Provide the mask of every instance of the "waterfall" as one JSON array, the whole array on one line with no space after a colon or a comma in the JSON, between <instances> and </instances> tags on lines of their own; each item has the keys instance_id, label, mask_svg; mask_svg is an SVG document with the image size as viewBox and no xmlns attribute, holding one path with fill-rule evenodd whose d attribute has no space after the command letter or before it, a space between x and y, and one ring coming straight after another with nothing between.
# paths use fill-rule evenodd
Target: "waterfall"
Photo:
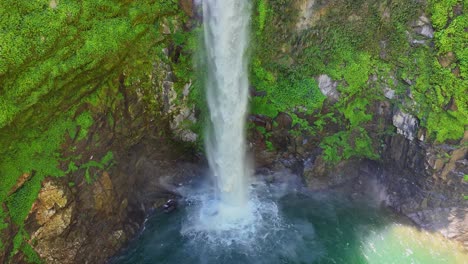
<instances>
[{"instance_id":1,"label":"waterfall","mask_svg":"<svg viewBox=\"0 0 468 264\"><path fill-rule=\"evenodd\" d=\"M210 116L210 122L206 129L205 146L210 169L214 179L215 184L214 188L204 186L187 197L196 204L187 214L187 218L180 232L198 243L209 243L210 245L253 244L258 235L265 230L263 219L269 219L269 223L277 224L278 212L276 204L269 202L264 203L260 201L257 194L250 191L251 170L246 157L246 130L245 126L248 103L249 84L248 79L248 54L251 5L250 0L202 0L202 4L204 28L204 48L203 57L206 67L206 95Z\"/></svg>"},{"instance_id":2,"label":"waterfall","mask_svg":"<svg viewBox=\"0 0 468 264\"><path fill-rule=\"evenodd\" d=\"M215 179L220 206L243 208L247 206L248 198L248 191L249 171L246 160L245 122L248 104L248 59L247 50L249 43L249 33L251 4L249 0L203 0L204 39L206 51L207 77L206 84L206 94L210 115L210 124L208 128L205 143L207 155L211 171Z\"/></svg>"}]
</instances>

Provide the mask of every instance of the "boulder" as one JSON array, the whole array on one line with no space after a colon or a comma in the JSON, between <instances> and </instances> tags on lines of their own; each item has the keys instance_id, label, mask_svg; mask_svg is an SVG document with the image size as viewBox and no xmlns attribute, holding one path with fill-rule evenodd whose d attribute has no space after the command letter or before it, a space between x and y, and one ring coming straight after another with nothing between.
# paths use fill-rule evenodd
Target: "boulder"
<instances>
[{"instance_id":1,"label":"boulder","mask_svg":"<svg viewBox=\"0 0 468 264\"><path fill-rule=\"evenodd\" d=\"M274 120L278 125L277 129L291 129L292 127L293 120L290 115L286 114L288 113L280 112Z\"/></svg>"},{"instance_id":2,"label":"boulder","mask_svg":"<svg viewBox=\"0 0 468 264\"><path fill-rule=\"evenodd\" d=\"M194 8L194 4L193 0L179 0L179 5L185 13L187 15L190 17L193 17L194 13L193 6Z\"/></svg>"},{"instance_id":3,"label":"boulder","mask_svg":"<svg viewBox=\"0 0 468 264\"><path fill-rule=\"evenodd\" d=\"M395 90L392 89L388 87L384 87L384 96L389 99L394 99L395 97Z\"/></svg>"},{"instance_id":4,"label":"boulder","mask_svg":"<svg viewBox=\"0 0 468 264\"><path fill-rule=\"evenodd\" d=\"M408 216L417 224L425 229L433 232L437 232L441 233L445 237L451 239L455 239L463 242L465 248L468 248L468 208L463 208L452 207L448 208L440 208L428 209L409 214Z\"/></svg>"},{"instance_id":5,"label":"boulder","mask_svg":"<svg viewBox=\"0 0 468 264\"><path fill-rule=\"evenodd\" d=\"M425 15L423 15L419 17L419 19L414 22L413 21L414 29L415 33L416 33L427 38L432 39L434 36L434 30L430 21Z\"/></svg>"},{"instance_id":6,"label":"boulder","mask_svg":"<svg viewBox=\"0 0 468 264\"><path fill-rule=\"evenodd\" d=\"M65 234L67 229L69 229L75 209L75 204L71 199L71 194L67 187L52 179L47 179L44 183L36 201L33 205L31 215L35 222L31 237L30 241L31 245L41 257L49 263L73 263L74 255L78 249L78 244L67 244L67 251L62 250L66 243L60 238Z\"/></svg>"},{"instance_id":7,"label":"boulder","mask_svg":"<svg viewBox=\"0 0 468 264\"><path fill-rule=\"evenodd\" d=\"M440 65L445 68L449 67L450 65L456 61L456 58L454 53L450 51L444 55L439 56L438 59Z\"/></svg>"},{"instance_id":8,"label":"boulder","mask_svg":"<svg viewBox=\"0 0 468 264\"><path fill-rule=\"evenodd\" d=\"M398 110L394 113L393 118L393 124L397 129L397 133L405 136L407 139L412 140L416 137L418 128L418 120L413 116L409 114L405 113L400 110Z\"/></svg>"},{"instance_id":9,"label":"boulder","mask_svg":"<svg viewBox=\"0 0 468 264\"><path fill-rule=\"evenodd\" d=\"M112 207L114 194L113 189L113 185L109 175L105 170L101 177L95 182L93 187L94 207L97 211L101 211L107 214L112 213L113 209Z\"/></svg>"},{"instance_id":10,"label":"boulder","mask_svg":"<svg viewBox=\"0 0 468 264\"><path fill-rule=\"evenodd\" d=\"M336 102L339 100L340 94L337 90L338 83L337 81L333 81L328 75L324 74L321 74L317 79L320 90L324 96L325 95L331 102Z\"/></svg>"},{"instance_id":11,"label":"boulder","mask_svg":"<svg viewBox=\"0 0 468 264\"><path fill-rule=\"evenodd\" d=\"M273 120L269 117L262 115L250 115L248 118L249 121L253 123L257 126L263 127L267 130L265 131L270 131L272 130L272 126Z\"/></svg>"}]
</instances>

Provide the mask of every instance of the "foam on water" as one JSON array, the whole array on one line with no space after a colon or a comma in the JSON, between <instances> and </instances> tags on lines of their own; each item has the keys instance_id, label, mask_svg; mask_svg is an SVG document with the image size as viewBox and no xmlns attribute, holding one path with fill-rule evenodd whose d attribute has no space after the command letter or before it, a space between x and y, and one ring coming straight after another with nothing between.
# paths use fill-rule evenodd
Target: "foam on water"
<instances>
[{"instance_id":1,"label":"foam on water","mask_svg":"<svg viewBox=\"0 0 468 264\"><path fill-rule=\"evenodd\" d=\"M250 185L251 198L249 204L252 218L237 218L242 213L236 210L217 214L220 208L230 208L220 204L210 184L201 187L195 182L189 186L182 186L176 190L185 198L178 210L170 214L158 213L150 218L142 235L136 239L123 255L117 257L110 263L127 264L177 263L186 264L235 264L242 263L255 264L348 263L352 264L365 263L385 263L466 264L467 255L461 246L434 234L420 231L409 223L406 218L402 218L391 211L381 208L366 198L362 200L349 200L349 196L331 191L319 193L304 190L291 175L284 175L284 179L277 177L267 182L255 182ZM235 219L225 219L220 216L231 214Z\"/></svg>"},{"instance_id":2,"label":"foam on water","mask_svg":"<svg viewBox=\"0 0 468 264\"><path fill-rule=\"evenodd\" d=\"M245 206L241 207L224 203L217 199L206 190L197 190L197 193L189 196L189 201L192 205L187 212L187 217L182 227L181 234L191 239L196 243L202 242L225 247L225 246L234 245L249 248L260 241L265 239L274 232L279 232L287 228L280 215L278 206L269 196L266 190L265 186L257 185L250 188L251 197Z\"/></svg>"},{"instance_id":3,"label":"foam on water","mask_svg":"<svg viewBox=\"0 0 468 264\"><path fill-rule=\"evenodd\" d=\"M278 181L273 185L266 183L261 176L249 185L250 198L247 204L248 209L229 206L216 199L208 185L182 191L187 200L188 207L182 222L180 234L186 238L186 248L191 252L197 252L199 263L217 263L222 260L216 258L224 258L229 262L235 260L239 263L270 263L283 259L297 259L306 262L320 258L324 252L323 247L317 239L315 229L312 223L299 219L285 219L277 202L287 194L296 189L296 181L290 181L294 176L288 174L284 182Z\"/></svg>"}]
</instances>

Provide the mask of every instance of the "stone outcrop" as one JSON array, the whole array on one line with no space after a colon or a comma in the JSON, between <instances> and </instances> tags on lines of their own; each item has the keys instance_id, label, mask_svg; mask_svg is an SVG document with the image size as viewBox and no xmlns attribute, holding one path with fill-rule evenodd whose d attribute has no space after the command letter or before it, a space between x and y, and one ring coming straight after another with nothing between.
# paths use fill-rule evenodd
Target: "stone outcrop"
<instances>
[{"instance_id":1,"label":"stone outcrop","mask_svg":"<svg viewBox=\"0 0 468 264\"><path fill-rule=\"evenodd\" d=\"M175 88L175 79L171 66L161 61L158 65L155 66L153 73L156 77L153 84L157 101L162 102L162 107L161 111L164 116L170 120L170 128L177 140L181 140L185 142L196 142L198 135L191 130L189 127L197 122L195 115L195 108L188 103L190 90L192 86L191 82L185 84L182 93L178 94ZM166 56L169 56L167 48L165 51Z\"/></svg>"},{"instance_id":2,"label":"stone outcrop","mask_svg":"<svg viewBox=\"0 0 468 264\"><path fill-rule=\"evenodd\" d=\"M293 120L290 115L289 115L286 113L280 112L274 120L278 125L278 128L281 129L290 129L292 128Z\"/></svg>"},{"instance_id":3,"label":"stone outcrop","mask_svg":"<svg viewBox=\"0 0 468 264\"><path fill-rule=\"evenodd\" d=\"M341 124L320 120L313 115L298 116L309 124L313 132L298 129L298 124L293 124L291 128L275 125L271 126L262 118L252 117L248 119L257 126L268 127L267 133L251 132L251 145L256 157L257 171L262 174L285 169L301 175L310 189L319 190L342 188L356 196L362 193L369 193L381 202L413 220L417 225L425 229L441 233L446 237L468 244L467 231L467 204L468 182L463 179L468 173L466 138L461 141L452 141L448 144L439 144L426 135L424 114L419 113L424 107L416 94L412 94L418 84L418 69L401 69L398 63L384 73L372 68L367 83L378 98L373 98L366 109L373 119L358 126L364 129L372 140L372 147L381 160L377 161L356 158L331 165L325 161L320 145L324 138L349 128L346 120ZM361 4L353 2L345 9L340 1L327 1L297 0L292 3L298 13L293 25L277 23L278 27L288 28L278 32L279 47L288 46L282 43L294 43L293 47L281 48L278 57L293 57L311 45L306 40L322 40L324 33L332 29L331 23L336 23L333 15L340 14L340 25L346 27L346 21L352 29L367 31L359 26L370 14L377 15L383 25L391 24L398 11L385 2L371 1ZM428 50L437 49L434 29L429 14L425 14L424 1L417 1L420 5L408 6L408 26L401 40L410 49L419 49L422 44ZM318 115L332 111L335 103L340 100L340 90L344 95L346 91L346 78L334 74L332 79L328 74L314 75L320 90L327 98ZM385 62L407 55L398 53L396 45L387 33L374 41L370 39L362 45L372 45L379 53L371 53ZM461 73L456 52L444 51L436 57L442 66L459 78ZM456 111L460 106L453 99L444 98L447 102L442 111ZM447 23L463 13L461 5L454 5ZM301 59L299 54L292 66L300 67ZM339 140L348 140L360 132L351 131L351 137ZM354 4L363 8L358 12L352 8ZM269 143L275 150L265 151ZM398 71L407 71L412 74L401 75ZM319 47L326 44L324 40L318 42ZM330 59L324 58L325 68ZM341 142L333 146L339 149ZM341 82L343 87L336 89Z\"/></svg>"},{"instance_id":4,"label":"stone outcrop","mask_svg":"<svg viewBox=\"0 0 468 264\"><path fill-rule=\"evenodd\" d=\"M434 36L434 30L430 21L425 15L421 15L417 21L413 22L414 30L416 33L427 38L432 39Z\"/></svg>"},{"instance_id":5,"label":"stone outcrop","mask_svg":"<svg viewBox=\"0 0 468 264\"><path fill-rule=\"evenodd\" d=\"M416 137L418 129L418 120L413 116L409 114L405 113L400 110L398 110L394 113L393 118L393 124L397 129L397 133L405 136L407 139L412 140Z\"/></svg>"},{"instance_id":6,"label":"stone outcrop","mask_svg":"<svg viewBox=\"0 0 468 264\"><path fill-rule=\"evenodd\" d=\"M400 136L395 136L388 139L387 147L384 157L384 166L387 170L379 177L388 194L388 205L409 217L420 226L426 229L442 233L445 237L461 241L468 249L468 211L466 210L468 201L463 198L468 192L468 183L463 178L468 172L468 160L466 143L468 139L468 133L465 133L465 137L460 143L460 147L453 147L446 145L429 145L417 140L411 141Z\"/></svg>"},{"instance_id":7,"label":"stone outcrop","mask_svg":"<svg viewBox=\"0 0 468 264\"><path fill-rule=\"evenodd\" d=\"M464 197L468 191L468 183L463 177L468 174L468 159L466 143L468 138L468 133L456 148L445 145L434 146L420 141L416 139L410 140L401 135L396 135L387 137L382 161L356 160L358 159L342 161L335 165L331 165L324 161L319 152L311 153L305 159L293 154L267 155L258 152L257 159L262 167L257 171L268 176L268 171L289 170L296 174L302 175L309 189L316 191L322 191L334 189L349 194L351 198L365 197L381 204L391 207L397 212L408 217L418 226L426 230L440 233L446 238L458 241L468 250L468 202Z\"/></svg>"},{"instance_id":8,"label":"stone outcrop","mask_svg":"<svg viewBox=\"0 0 468 264\"><path fill-rule=\"evenodd\" d=\"M332 102L335 102L339 100L340 94L337 89L338 83L337 81L333 81L328 75L324 74L321 74L317 79L318 84L321 92L324 95Z\"/></svg>"}]
</instances>

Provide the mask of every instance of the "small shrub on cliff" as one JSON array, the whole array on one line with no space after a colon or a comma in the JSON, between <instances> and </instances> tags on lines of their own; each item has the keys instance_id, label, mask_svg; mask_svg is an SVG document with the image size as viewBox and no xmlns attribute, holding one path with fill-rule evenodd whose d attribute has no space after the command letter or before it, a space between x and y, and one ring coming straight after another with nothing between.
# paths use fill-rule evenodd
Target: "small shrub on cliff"
<instances>
[{"instance_id":1,"label":"small shrub on cliff","mask_svg":"<svg viewBox=\"0 0 468 264\"><path fill-rule=\"evenodd\" d=\"M371 139L363 128L357 128L351 131L341 131L331 136L324 138L319 146L323 149L323 156L326 161L333 163L343 160L349 159L353 157L358 158L366 158L375 160L380 157L375 153L373 148Z\"/></svg>"},{"instance_id":2,"label":"small shrub on cliff","mask_svg":"<svg viewBox=\"0 0 468 264\"><path fill-rule=\"evenodd\" d=\"M258 29L257 32L257 34L261 34L261 32L264 29L265 25L269 10L268 9L268 5L267 0L257 0L257 8L258 16L256 21Z\"/></svg>"},{"instance_id":3,"label":"small shrub on cliff","mask_svg":"<svg viewBox=\"0 0 468 264\"><path fill-rule=\"evenodd\" d=\"M92 183L97 176L95 173L92 178L91 176L90 169L97 169L104 170L110 168L113 164L113 153L114 152L110 151L103 156L99 162L94 160L91 160L84 164L80 165L78 169L82 169L84 170L84 174L85 180L88 184Z\"/></svg>"},{"instance_id":4,"label":"small shrub on cliff","mask_svg":"<svg viewBox=\"0 0 468 264\"><path fill-rule=\"evenodd\" d=\"M429 0L429 9L432 15L431 16L431 20L433 24L436 28L444 28L447 24L448 20L453 16L452 9L453 11L453 6L458 3L461 3L463 1L455 0L442 0L444 1L436 0Z\"/></svg>"}]
</instances>

